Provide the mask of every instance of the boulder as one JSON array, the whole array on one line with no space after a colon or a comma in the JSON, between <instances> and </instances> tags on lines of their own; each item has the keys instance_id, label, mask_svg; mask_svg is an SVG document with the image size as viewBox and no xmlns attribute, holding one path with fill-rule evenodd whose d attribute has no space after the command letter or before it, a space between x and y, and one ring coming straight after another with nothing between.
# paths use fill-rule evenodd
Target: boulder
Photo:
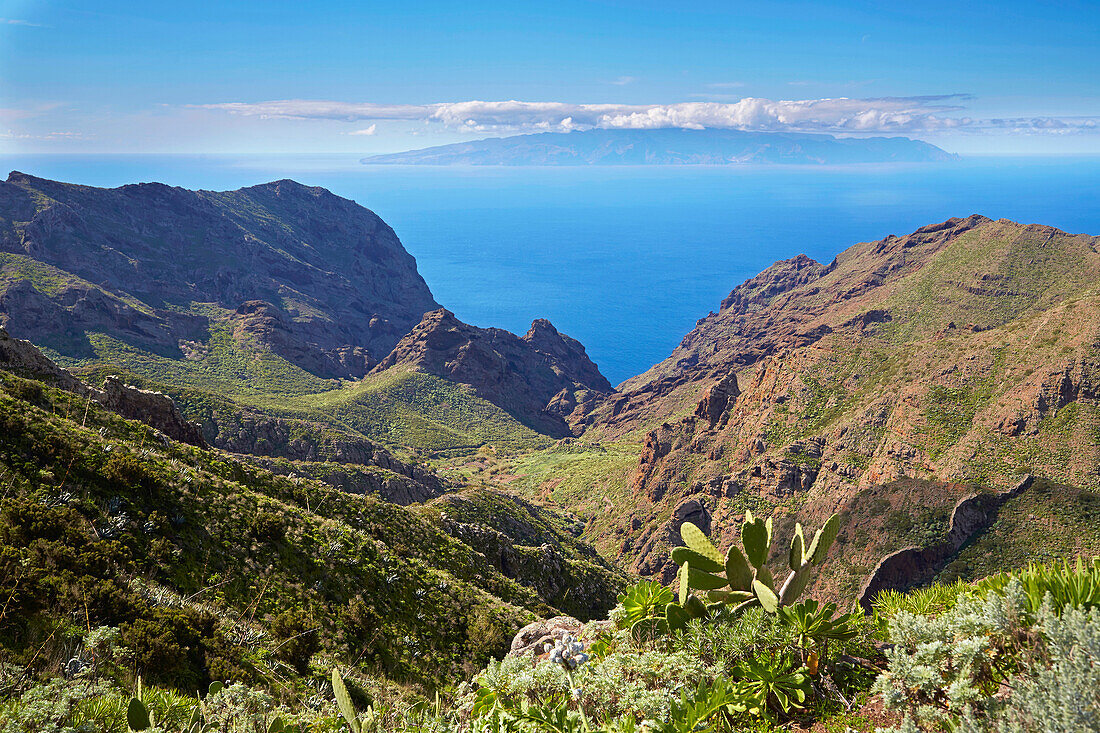
<instances>
[{"instance_id":1,"label":"boulder","mask_svg":"<svg viewBox=\"0 0 1100 733\"><path fill-rule=\"evenodd\" d=\"M522 628L516 635L511 644L510 656L520 656L530 654L537 656L544 653L543 645L562 638L564 634L569 633L583 641L589 641L612 628L612 621L597 621L586 624L570 616L556 616L551 618L533 622Z\"/></svg>"}]
</instances>

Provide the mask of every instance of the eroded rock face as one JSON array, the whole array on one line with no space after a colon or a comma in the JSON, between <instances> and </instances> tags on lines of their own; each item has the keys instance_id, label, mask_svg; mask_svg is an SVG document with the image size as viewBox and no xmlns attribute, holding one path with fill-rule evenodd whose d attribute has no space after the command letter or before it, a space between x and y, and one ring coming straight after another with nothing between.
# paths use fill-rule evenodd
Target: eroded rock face
<instances>
[{"instance_id":1,"label":"eroded rock face","mask_svg":"<svg viewBox=\"0 0 1100 733\"><path fill-rule=\"evenodd\" d=\"M665 583L670 583L675 576L678 566L671 562L668 553L673 548L684 544L680 531L683 524L690 521L707 535L711 533L711 514L701 500L695 497L688 497L679 502L674 508L670 518L645 538L639 557L631 569L635 573L646 576L655 576Z\"/></svg>"},{"instance_id":2,"label":"eroded rock face","mask_svg":"<svg viewBox=\"0 0 1100 733\"><path fill-rule=\"evenodd\" d=\"M802 256L783 261L734 289L719 311L700 320L669 358L595 403L580 420L588 439L614 439L645 427L647 431L632 482L635 503L608 532L635 571L667 579L669 542L658 521L684 500L697 499L711 511L720 534L741 516L746 503L758 499L766 506L799 507L789 522L819 523L863 491L913 481L941 483L954 499L958 487L979 482L1001 491L1019 468L1008 455L1028 454L1031 468L1071 486L1100 486L1100 454L1091 417L1100 406L1100 300L1087 287L1100 279L1100 237L1067 234L1052 228L970 216L851 247L826 266ZM859 561L866 569L897 547L864 542L882 554ZM846 578L842 586L852 593L853 578ZM981 259L962 257L980 251Z\"/></svg>"},{"instance_id":3,"label":"eroded rock face","mask_svg":"<svg viewBox=\"0 0 1100 733\"><path fill-rule=\"evenodd\" d=\"M234 412L230 415L215 410L204 423L204 428L213 446L230 452L254 456L286 459L297 462L346 464L381 468L408 479L420 487L407 489L410 495L430 497L443 493L445 489L438 475L418 465L399 460L385 447L365 439L335 434L315 424L300 420L269 417L258 413ZM328 482L358 493L367 492L386 494L373 483L376 479L359 479L351 474ZM426 500L418 498L403 503ZM270 468L278 472L282 469Z\"/></svg>"},{"instance_id":4,"label":"eroded rock face","mask_svg":"<svg viewBox=\"0 0 1100 733\"><path fill-rule=\"evenodd\" d=\"M324 348L305 339L283 311L268 302L256 300L251 300L239 306L230 320L237 341L251 340L268 348L276 354L316 375L326 377L347 377L362 378L376 362L365 347L348 345L330 348Z\"/></svg>"},{"instance_id":5,"label":"eroded rock face","mask_svg":"<svg viewBox=\"0 0 1100 733\"><path fill-rule=\"evenodd\" d=\"M90 388L66 370L58 366L29 341L12 338L5 329L0 328L0 366L21 375L30 376L67 391L82 395L91 394Z\"/></svg>"},{"instance_id":6,"label":"eroded rock face","mask_svg":"<svg viewBox=\"0 0 1100 733\"><path fill-rule=\"evenodd\" d=\"M612 390L610 385L576 340L557 332L547 320L536 321L522 339L502 329L483 329L460 322L449 310L439 309L427 314L372 371L376 374L395 368L411 368L472 387L478 395L507 411L526 425L551 436L562 437L573 434L563 417L591 400L593 394L604 395Z\"/></svg>"},{"instance_id":7,"label":"eroded rock face","mask_svg":"<svg viewBox=\"0 0 1100 733\"><path fill-rule=\"evenodd\" d=\"M185 419L180 413L172 399L163 393L144 390L125 384L116 376L108 376L97 399L107 408L126 418L137 420L160 430L173 439L201 447L206 447L206 442L198 425Z\"/></svg>"},{"instance_id":8,"label":"eroded rock face","mask_svg":"<svg viewBox=\"0 0 1100 733\"><path fill-rule=\"evenodd\" d=\"M927 547L906 547L889 554L881 560L864 583L859 596L859 603L869 613L872 609L872 603L876 595L883 590L905 590L930 579L974 534L990 525L996 518L998 509L1008 500L1028 489L1034 482L1034 476L1026 475L1010 490L994 494L973 494L958 501L952 511L946 540Z\"/></svg>"},{"instance_id":9,"label":"eroded rock face","mask_svg":"<svg viewBox=\"0 0 1100 733\"><path fill-rule=\"evenodd\" d=\"M700 418L706 420L710 427L720 427L724 419L728 419L728 409L738 396L740 391L735 374L731 373L705 391L695 410L695 415Z\"/></svg>"}]
</instances>

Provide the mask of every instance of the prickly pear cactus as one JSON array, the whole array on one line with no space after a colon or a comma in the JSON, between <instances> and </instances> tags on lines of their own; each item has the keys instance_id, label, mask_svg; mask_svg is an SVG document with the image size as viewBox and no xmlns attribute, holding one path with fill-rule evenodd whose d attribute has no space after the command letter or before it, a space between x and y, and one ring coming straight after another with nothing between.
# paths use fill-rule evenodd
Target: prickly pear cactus
<instances>
[{"instance_id":1,"label":"prickly pear cactus","mask_svg":"<svg viewBox=\"0 0 1100 733\"><path fill-rule=\"evenodd\" d=\"M342 677L339 672L335 667L332 671L332 685L335 698L339 709L348 726L351 733L361 733L361 728L358 715Z\"/></svg>"},{"instance_id":2,"label":"prickly pear cactus","mask_svg":"<svg viewBox=\"0 0 1100 733\"><path fill-rule=\"evenodd\" d=\"M788 576L779 586L765 563L770 554L773 536L771 518L762 519L747 511L740 533L744 552L732 545L723 556L700 529L690 523L685 523L680 530L686 546L674 548L672 558L679 566L681 611L666 612L669 628L674 630L673 619L682 620L696 615L686 613L691 590L706 591L708 600L713 604L733 604L738 611L758 604L771 613L796 601L808 585L811 568L822 563L837 535L840 522L839 514L832 515L808 543L802 525L796 525L787 559ZM707 615L711 611L700 603L698 607Z\"/></svg>"},{"instance_id":3,"label":"prickly pear cactus","mask_svg":"<svg viewBox=\"0 0 1100 733\"><path fill-rule=\"evenodd\" d=\"M151 724L150 717L147 708L139 698L135 697L130 700L128 705L126 714L128 726L131 731L143 731L149 728Z\"/></svg>"}]
</instances>

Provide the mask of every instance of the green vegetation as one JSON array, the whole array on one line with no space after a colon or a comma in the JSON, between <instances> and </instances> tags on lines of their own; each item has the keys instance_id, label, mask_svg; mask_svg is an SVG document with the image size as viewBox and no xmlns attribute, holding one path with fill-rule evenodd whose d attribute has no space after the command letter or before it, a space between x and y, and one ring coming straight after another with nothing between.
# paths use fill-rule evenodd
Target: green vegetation
<instances>
[{"instance_id":1,"label":"green vegetation","mask_svg":"<svg viewBox=\"0 0 1100 733\"><path fill-rule=\"evenodd\" d=\"M187 358L174 358L145 350L103 334L88 334L96 356L90 360L57 359L84 374L97 376L125 372L143 387L158 389L174 396L186 416L201 423L231 420L230 416L245 409L270 417L301 421L338 435L439 452L469 452L486 443L514 449L542 448L552 442L519 422L498 407L477 396L469 387L414 371L389 371L354 383L318 378L257 343L237 340L225 320L212 319L207 341L196 345Z\"/></svg>"},{"instance_id":2,"label":"green vegetation","mask_svg":"<svg viewBox=\"0 0 1100 733\"><path fill-rule=\"evenodd\" d=\"M481 481L496 485L535 503L548 503L566 509L575 516L584 541L594 546L604 557L616 559L621 541L616 542L614 531L621 516L633 510L631 477L636 469L641 446L630 442L600 443L566 438L540 450L520 452L484 448L476 454L457 458L441 463L442 473L473 482Z\"/></svg>"},{"instance_id":3,"label":"green vegetation","mask_svg":"<svg viewBox=\"0 0 1100 733\"><path fill-rule=\"evenodd\" d=\"M898 731L935 730L1092 731L1100 725L1100 561L1092 563L1033 565L1023 572L990 577L973 586L958 584L923 593L917 604L906 604L904 597L895 597L879 607L892 647L887 653L887 668L872 688L889 708L905 715ZM923 602L935 594L944 600L931 615Z\"/></svg>"},{"instance_id":4,"label":"green vegetation","mask_svg":"<svg viewBox=\"0 0 1100 733\"><path fill-rule=\"evenodd\" d=\"M142 424L124 420L75 395L0 371L0 650L0 699L58 701L31 682L87 673L84 683L66 686L66 715L114 715L113 700L130 697L139 677L153 690L190 692L218 680L237 680L266 704L300 707L312 699L319 662L346 665L362 694L385 687L390 697L439 685L503 652L517 629L535 616L556 612L534 587L545 566L503 569L469 545L448 534L448 525L430 512L417 512L366 496L344 494L311 480L277 476L224 454L175 443ZM603 564L580 558L578 543L555 544L558 533L542 537L563 567L561 576L575 585L569 600L602 613L622 583Z\"/></svg>"},{"instance_id":5,"label":"green vegetation","mask_svg":"<svg viewBox=\"0 0 1100 733\"><path fill-rule=\"evenodd\" d=\"M1020 572L877 597L873 617L797 596L842 531L836 515L810 538L796 526L782 558L789 581L777 585L766 565L772 543L771 521L745 514L740 546L721 554L693 524L682 525L680 597L652 580L627 588L607 617L531 651L505 656L508 640L522 622L564 608L593 610L593 599L613 597L620 579L580 540L578 522L514 495L473 488L407 509L368 497L343 494L309 480L280 477L219 453L176 444L67 393L0 371L0 597L7 599L0 614L0 729L5 733L72 730L261 733L478 733L596 733L787 730L795 726L838 730L992 729L1037 730L1035 720L1059 720L1066 730L1087 730L1100 713L1100 562L1031 566ZM539 575L564 588L555 596L539 584ZM548 571L555 554L562 572Z\"/></svg>"},{"instance_id":6,"label":"green vegetation","mask_svg":"<svg viewBox=\"0 0 1100 733\"><path fill-rule=\"evenodd\" d=\"M1040 477L1025 491L1007 501L1001 508L991 526L960 551L937 576L937 580L948 583L956 579L972 581L1008 568L1023 568L1031 561L1048 562L1059 557L1091 556L1100 555L1100 492L1061 485Z\"/></svg>"},{"instance_id":7,"label":"green vegetation","mask_svg":"<svg viewBox=\"0 0 1100 733\"><path fill-rule=\"evenodd\" d=\"M284 399L276 395L244 401L268 414L304 419L323 424L329 424L386 444L409 446L440 452L469 452L485 444L514 449L545 447L551 440L528 428L499 408L475 395L471 388L420 372L389 370L342 389Z\"/></svg>"}]
</instances>

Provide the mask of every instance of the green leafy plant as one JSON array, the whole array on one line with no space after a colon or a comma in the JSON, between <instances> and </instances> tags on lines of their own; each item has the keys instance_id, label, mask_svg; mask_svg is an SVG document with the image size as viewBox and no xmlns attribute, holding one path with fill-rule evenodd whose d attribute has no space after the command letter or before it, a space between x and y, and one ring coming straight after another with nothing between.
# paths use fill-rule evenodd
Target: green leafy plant
<instances>
[{"instance_id":1,"label":"green leafy plant","mask_svg":"<svg viewBox=\"0 0 1100 733\"><path fill-rule=\"evenodd\" d=\"M362 716L357 711L343 678L338 669L334 668L331 675L331 682L337 706L348 728L351 733L374 733L380 729L381 717L373 705L369 706Z\"/></svg>"},{"instance_id":2,"label":"green leafy plant","mask_svg":"<svg viewBox=\"0 0 1100 733\"><path fill-rule=\"evenodd\" d=\"M976 592L983 595L991 591L1001 593L1013 578L1020 583L1024 591L1031 614L1036 614L1049 594L1055 612L1059 613L1067 607L1086 609L1100 607L1100 557L1094 558L1088 565L1079 556L1073 565L1065 559L1049 564L1031 563L1025 570L1012 573L1003 573L985 578L975 585Z\"/></svg>"},{"instance_id":3,"label":"green leafy plant","mask_svg":"<svg viewBox=\"0 0 1100 733\"><path fill-rule=\"evenodd\" d=\"M145 705L138 697L134 697L129 702L126 715L127 719L127 723L131 731L143 731L151 727L151 721L149 713Z\"/></svg>"},{"instance_id":4,"label":"green leafy plant","mask_svg":"<svg viewBox=\"0 0 1100 733\"><path fill-rule=\"evenodd\" d=\"M658 582L650 580L643 580L628 588L618 596L618 602L623 606L624 614L621 625L629 628L642 619L655 618L663 616L665 609L674 599L673 593L666 587Z\"/></svg>"},{"instance_id":5,"label":"green leafy plant","mask_svg":"<svg viewBox=\"0 0 1100 733\"><path fill-rule=\"evenodd\" d=\"M902 592L890 589L880 591L873 599L872 606L876 616L884 623L902 611L922 615L937 615L954 608L960 599L974 594L976 588L960 580L950 584L934 583L926 587Z\"/></svg>"},{"instance_id":6,"label":"green leafy plant","mask_svg":"<svg viewBox=\"0 0 1100 733\"><path fill-rule=\"evenodd\" d=\"M331 680L334 696L339 710L349 729L350 733L361 733L362 728L354 704L341 674L338 669L334 668L331 674Z\"/></svg>"},{"instance_id":7,"label":"green leafy plant","mask_svg":"<svg viewBox=\"0 0 1100 733\"><path fill-rule=\"evenodd\" d=\"M734 685L726 678L720 676L709 682L701 681L695 689L683 691L679 700L673 700L670 709L669 723L661 729L663 733L689 733L693 731L704 731L713 730L715 726L707 723L717 714L735 703L737 696Z\"/></svg>"},{"instance_id":8,"label":"green leafy plant","mask_svg":"<svg viewBox=\"0 0 1100 733\"><path fill-rule=\"evenodd\" d=\"M733 710L761 716L768 708L778 712L787 713L793 708L801 708L811 690L809 676L805 667L793 668L779 656L760 659L747 659L740 664L737 671L739 679L734 689L736 700L730 705Z\"/></svg>"},{"instance_id":9,"label":"green leafy plant","mask_svg":"<svg viewBox=\"0 0 1100 733\"><path fill-rule=\"evenodd\" d=\"M780 607L777 613L782 622L794 630L798 635L803 661L805 661L808 648L811 644L820 647L826 646L831 641L849 641L859 634L858 624L863 615L857 612L835 616L837 607L834 603L819 604L817 600L807 600L788 606Z\"/></svg>"},{"instance_id":10,"label":"green leafy plant","mask_svg":"<svg viewBox=\"0 0 1100 733\"><path fill-rule=\"evenodd\" d=\"M782 585L778 585L766 564L772 542L772 520L754 517L751 511L746 511L741 536L744 552L732 544L724 556L695 524L683 523L680 532L686 546L673 549L672 558L679 566L679 602L688 617L710 614L719 604L732 604L737 612L758 604L770 613L797 600L808 584L812 567L822 564L839 530L840 516L834 513L807 543L801 524L797 523L788 556L789 573ZM712 605L690 608L692 590L705 591ZM675 620L686 622L684 613L674 612ZM673 617L669 615L669 627L674 629Z\"/></svg>"}]
</instances>

